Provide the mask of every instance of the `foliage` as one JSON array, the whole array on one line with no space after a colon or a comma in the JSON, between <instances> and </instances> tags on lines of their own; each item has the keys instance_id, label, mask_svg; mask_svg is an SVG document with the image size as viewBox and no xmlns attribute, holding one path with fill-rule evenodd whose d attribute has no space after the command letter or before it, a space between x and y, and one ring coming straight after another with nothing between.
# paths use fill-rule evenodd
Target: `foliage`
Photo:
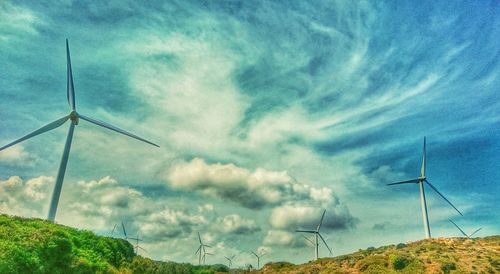
<instances>
[{"instance_id":1,"label":"foliage","mask_svg":"<svg viewBox=\"0 0 500 274\"><path fill-rule=\"evenodd\" d=\"M229 272L228 268L222 265L206 266L194 266L190 264L154 261L140 256L135 256L133 247L127 240L98 236L91 231L79 230L38 219L28 219L4 215L0 215L0 273L32 273L36 274L51 273L57 274L70 273L150 273L211 274L217 272Z\"/></svg>"}]
</instances>

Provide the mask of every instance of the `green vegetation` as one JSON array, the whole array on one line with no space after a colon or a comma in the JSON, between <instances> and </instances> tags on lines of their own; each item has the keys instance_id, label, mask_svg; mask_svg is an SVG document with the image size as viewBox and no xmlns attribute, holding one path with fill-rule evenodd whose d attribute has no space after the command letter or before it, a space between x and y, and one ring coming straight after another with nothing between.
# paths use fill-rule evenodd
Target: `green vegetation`
<instances>
[{"instance_id":1,"label":"green vegetation","mask_svg":"<svg viewBox=\"0 0 500 274\"><path fill-rule=\"evenodd\" d=\"M135 256L132 245L125 240L108 237L98 236L92 232L59 225L38 219L29 219L0 215L0 273L55 273L156 273L209 274L219 272L229 272L228 268L222 265L206 266L194 266L190 264L154 261L140 256Z\"/></svg>"},{"instance_id":2,"label":"green vegetation","mask_svg":"<svg viewBox=\"0 0 500 274\"><path fill-rule=\"evenodd\" d=\"M91 231L79 230L37 219L29 219L0 215L0 273L123 273L127 274L144 273L195 274L230 273L248 273L244 270L229 270L225 265L195 266L185 263L161 262L135 255L132 245L125 240L94 235ZM286 262L267 263L261 270L252 273L363 273L496 273L500 273L500 236L489 236L491 237L468 239L462 238L439 238L376 248L372 247L354 253L333 258L322 258L316 261L301 265L296 265Z\"/></svg>"}]
</instances>

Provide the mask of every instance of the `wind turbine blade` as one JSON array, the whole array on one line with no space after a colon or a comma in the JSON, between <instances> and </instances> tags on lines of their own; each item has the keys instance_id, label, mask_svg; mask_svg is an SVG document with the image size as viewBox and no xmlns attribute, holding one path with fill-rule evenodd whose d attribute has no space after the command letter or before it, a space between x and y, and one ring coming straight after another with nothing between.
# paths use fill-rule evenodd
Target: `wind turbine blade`
<instances>
[{"instance_id":1,"label":"wind turbine blade","mask_svg":"<svg viewBox=\"0 0 500 274\"><path fill-rule=\"evenodd\" d=\"M425 177L426 165L426 138L424 135L423 155L421 168L421 177Z\"/></svg>"},{"instance_id":2,"label":"wind turbine blade","mask_svg":"<svg viewBox=\"0 0 500 274\"><path fill-rule=\"evenodd\" d=\"M258 258L260 257L255 253L256 252L251 251L252 254Z\"/></svg>"},{"instance_id":3,"label":"wind turbine blade","mask_svg":"<svg viewBox=\"0 0 500 274\"><path fill-rule=\"evenodd\" d=\"M198 231L198 236L200 244L201 245L203 245L200 234Z\"/></svg>"},{"instance_id":4,"label":"wind turbine blade","mask_svg":"<svg viewBox=\"0 0 500 274\"><path fill-rule=\"evenodd\" d=\"M199 251L200 253L201 247L200 245L199 247L195 253L196 254L198 254Z\"/></svg>"},{"instance_id":5,"label":"wind turbine blade","mask_svg":"<svg viewBox=\"0 0 500 274\"><path fill-rule=\"evenodd\" d=\"M158 145L153 143L138 136L121 129L118 128L108 123L98 120L79 114L79 117L89 122L97 125L114 131L125 135L135 139L139 140L157 147L159 147Z\"/></svg>"},{"instance_id":6,"label":"wind turbine blade","mask_svg":"<svg viewBox=\"0 0 500 274\"><path fill-rule=\"evenodd\" d=\"M75 121L71 121L65 145L62 157L60 163L52 195L51 202L48 215L48 220L54 222L59 200L64 178L70 151L74 130L75 125Z\"/></svg>"},{"instance_id":7,"label":"wind turbine blade","mask_svg":"<svg viewBox=\"0 0 500 274\"><path fill-rule=\"evenodd\" d=\"M454 224L454 225L464 236L468 238L469 237L457 224L450 219L449 220L450 222Z\"/></svg>"},{"instance_id":8,"label":"wind turbine blade","mask_svg":"<svg viewBox=\"0 0 500 274\"><path fill-rule=\"evenodd\" d=\"M316 232L317 231L318 233L320 229L326 212L326 209L325 209L322 215L319 225L318 224Z\"/></svg>"},{"instance_id":9,"label":"wind turbine blade","mask_svg":"<svg viewBox=\"0 0 500 274\"><path fill-rule=\"evenodd\" d=\"M332 252L330 248L320 233L318 233L318 234L325 245L329 251L330 255L332 255Z\"/></svg>"},{"instance_id":10,"label":"wind turbine blade","mask_svg":"<svg viewBox=\"0 0 500 274\"><path fill-rule=\"evenodd\" d=\"M67 95L68 103L71 109L75 111L76 106L75 102L74 87L73 80L71 63L69 46L68 39L66 39L67 62Z\"/></svg>"},{"instance_id":11,"label":"wind turbine blade","mask_svg":"<svg viewBox=\"0 0 500 274\"><path fill-rule=\"evenodd\" d=\"M65 116L46 125L12 142L0 148L0 151L4 150L4 149L14 145L28 139L38 135L56 128L60 126L66 122L69 118L69 114L68 116Z\"/></svg>"},{"instance_id":12,"label":"wind turbine blade","mask_svg":"<svg viewBox=\"0 0 500 274\"><path fill-rule=\"evenodd\" d=\"M224 256L226 259L230 261L232 259L228 258L230 257Z\"/></svg>"},{"instance_id":13,"label":"wind turbine blade","mask_svg":"<svg viewBox=\"0 0 500 274\"><path fill-rule=\"evenodd\" d=\"M473 236L475 234L483 228L480 228L478 229L468 236L469 238Z\"/></svg>"},{"instance_id":14,"label":"wind turbine blade","mask_svg":"<svg viewBox=\"0 0 500 274\"><path fill-rule=\"evenodd\" d=\"M125 238L126 240L127 238L127 236L124 224L125 223L121 222L122 227Z\"/></svg>"},{"instance_id":15,"label":"wind turbine blade","mask_svg":"<svg viewBox=\"0 0 500 274\"><path fill-rule=\"evenodd\" d=\"M316 231L312 230L297 230L294 232L298 232L311 233L316 233Z\"/></svg>"},{"instance_id":16,"label":"wind turbine blade","mask_svg":"<svg viewBox=\"0 0 500 274\"><path fill-rule=\"evenodd\" d=\"M113 234L116 228L117 224L114 224L114 226L112 230L111 234Z\"/></svg>"},{"instance_id":17,"label":"wind turbine blade","mask_svg":"<svg viewBox=\"0 0 500 274\"><path fill-rule=\"evenodd\" d=\"M438 191L436 187L435 187L427 180L424 181L435 191L447 202L461 215L463 216L463 215L449 200L445 198L445 196Z\"/></svg>"},{"instance_id":18,"label":"wind turbine blade","mask_svg":"<svg viewBox=\"0 0 500 274\"><path fill-rule=\"evenodd\" d=\"M301 235L301 236L312 244L314 245L314 242L310 239L306 237L302 234Z\"/></svg>"},{"instance_id":19,"label":"wind turbine blade","mask_svg":"<svg viewBox=\"0 0 500 274\"><path fill-rule=\"evenodd\" d=\"M417 179L413 179L411 180L404 181L393 183L388 184L386 185L391 185L406 184L413 183L417 183L420 181Z\"/></svg>"}]
</instances>

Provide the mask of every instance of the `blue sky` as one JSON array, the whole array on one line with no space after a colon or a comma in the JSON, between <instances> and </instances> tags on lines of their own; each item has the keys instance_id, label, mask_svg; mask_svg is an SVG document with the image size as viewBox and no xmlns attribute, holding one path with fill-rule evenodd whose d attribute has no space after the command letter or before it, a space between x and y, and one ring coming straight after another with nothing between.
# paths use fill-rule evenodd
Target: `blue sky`
<instances>
[{"instance_id":1,"label":"blue sky","mask_svg":"<svg viewBox=\"0 0 500 274\"><path fill-rule=\"evenodd\" d=\"M143 235L149 258L196 263L196 234L198 230L216 255L207 259L208 263L224 262L224 256L239 254L234 262L237 267L254 261L248 250L266 251L265 261L287 260L297 263L311 260L314 249L293 230L313 228L326 207L324 235L336 255L374 246L424 238L417 185L389 187L385 184L419 176L423 137L427 135L428 179L465 214L461 217L432 191L427 189L432 234L436 237L458 236L457 230L447 221L450 217L469 231L484 227L479 236L499 234L500 122L499 64L500 6L494 1L432 1L399 3L364 1L315 1L314 5L299 1L150 1L146 4L133 1L109 1L105 3L2 1L0 8L0 144L4 144L67 114L65 38L70 40L78 111L128 130L161 145L158 149L83 122L77 126L56 221L108 235L114 224L123 220L131 232ZM45 218L68 125L60 128L0 152L0 212Z\"/></svg>"}]
</instances>

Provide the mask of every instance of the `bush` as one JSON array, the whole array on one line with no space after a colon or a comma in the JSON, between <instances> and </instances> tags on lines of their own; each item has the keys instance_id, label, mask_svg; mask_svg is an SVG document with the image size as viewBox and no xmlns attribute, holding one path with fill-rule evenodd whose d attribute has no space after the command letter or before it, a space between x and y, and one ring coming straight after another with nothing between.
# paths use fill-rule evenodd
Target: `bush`
<instances>
[{"instance_id":1,"label":"bush","mask_svg":"<svg viewBox=\"0 0 500 274\"><path fill-rule=\"evenodd\" d=\"M392 266L395 270L401 270L405 268L408 263L408 259L400 255L394 254L390 254L389 257L390 262Z\"/></svg>"},{"instance_id":2,"label":"bush","mask_svg":"<svg viewBox=\"0 0 500 274\"><path fill-rule=\"evenodd\" d=\"M455 263L451 262L446 263L442 264L441 269L444 273L450 273L450 270L456 270L456 266Z\"/></svg>"}]
</instances>

